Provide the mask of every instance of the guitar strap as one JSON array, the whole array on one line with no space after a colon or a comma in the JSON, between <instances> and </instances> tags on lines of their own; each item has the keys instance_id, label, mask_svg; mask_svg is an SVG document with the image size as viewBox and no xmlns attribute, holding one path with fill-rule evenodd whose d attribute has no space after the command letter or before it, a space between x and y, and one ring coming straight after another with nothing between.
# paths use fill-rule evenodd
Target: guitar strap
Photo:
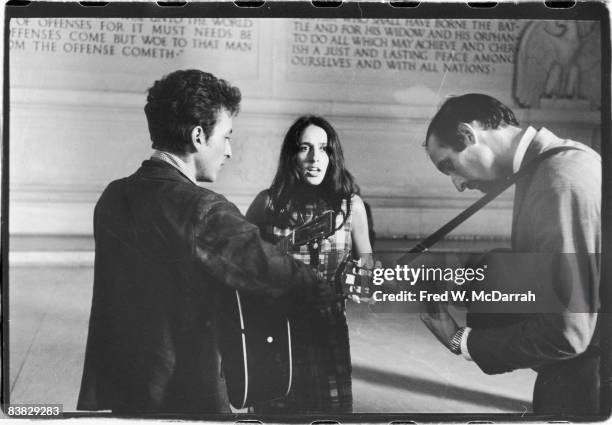
<instances>
[{"instance_id":1,"label":"guitar strap","mask_svg":"<svg viewBox=\"0 0 612 425\"><path fill-rule=\"evenodd\" d=\"M521 178L532 173L541 162L550 157L558 153L569 150L580 150L580 147L570 146L559 146L545 151L540 154L523 167L517 172L507 177L500 182L499 186L489 192L475 202L462 212L429 236L424 239L407 252L412 253L421 253L427 251L430 247L441 239L483 207L515 183Z\"/></svg>"}]
</instances>

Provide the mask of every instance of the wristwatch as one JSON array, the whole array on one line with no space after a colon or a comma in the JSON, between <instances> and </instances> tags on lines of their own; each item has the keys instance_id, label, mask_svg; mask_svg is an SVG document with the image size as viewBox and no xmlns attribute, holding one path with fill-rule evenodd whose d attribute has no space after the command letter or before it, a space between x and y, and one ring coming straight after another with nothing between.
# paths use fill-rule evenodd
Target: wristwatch
<instances>
[{"instance_id":1,"label":"wristwatch","mask_svg":"<svg viewBox=\"0 0 612 425\"><path fill-rule=\"evenodd\" d=\"M449 348L451 352L458 355L461 354L461 344L462 336L465 330L465 327L461 327L452 337L449 342Z\"/></svg>"}]
</instances>

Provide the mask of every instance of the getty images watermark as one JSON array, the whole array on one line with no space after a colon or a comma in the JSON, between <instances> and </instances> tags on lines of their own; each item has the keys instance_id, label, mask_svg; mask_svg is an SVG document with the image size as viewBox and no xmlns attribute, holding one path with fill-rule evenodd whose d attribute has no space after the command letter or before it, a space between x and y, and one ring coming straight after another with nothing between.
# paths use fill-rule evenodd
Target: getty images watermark
<instances>
[{"instance_id":1,"label":"getty images watermark","mask_svg":"<svg viewBox=\"0 0 612 425\"><path fill-rule=\"evenodd\" d=\"M380 286L386 283L395 287L399 285L408 285L413 286L417 284L438 283L455 284L454 288L445 290L417 289L393 291L376 290L372 291L372 299L377 302L429 302L433 301L474 302L535 302L535 293L531 291L512 293L496 290L489 291L472 289L468 290L460 288L465 284L484 282L487 265L479 267L427 267L422 265L418 267L411 267L407 265L398 265L393 268L374 268L373 273L372 285Z\"/></svg>"}]
</instances>

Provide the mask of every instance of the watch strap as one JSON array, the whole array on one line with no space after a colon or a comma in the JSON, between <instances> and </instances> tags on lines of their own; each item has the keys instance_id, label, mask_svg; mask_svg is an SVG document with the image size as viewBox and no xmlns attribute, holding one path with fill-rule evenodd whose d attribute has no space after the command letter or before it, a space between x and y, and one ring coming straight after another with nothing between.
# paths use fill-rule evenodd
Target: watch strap
<instances>
[{"instance_id":1,"label":"watch strap","mask_svg":"<svg viewBox=\"0 0 612 425\"><path fill-rule=\"evenodd\" d=\"M452 337L449 342L449 347L450 351L457 355L461 354L461 342L463 334L465 331L465 327L461 327Z\"/></svg>"}]
</instances>

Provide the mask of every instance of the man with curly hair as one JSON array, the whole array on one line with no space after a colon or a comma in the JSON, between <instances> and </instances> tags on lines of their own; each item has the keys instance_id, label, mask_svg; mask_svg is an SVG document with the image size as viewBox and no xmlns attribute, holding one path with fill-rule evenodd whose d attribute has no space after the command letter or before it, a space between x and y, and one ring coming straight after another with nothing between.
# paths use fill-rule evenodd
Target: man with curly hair
<instances>
[{"instance_id":1,"label":"man with curly hair","mask_svg":"<svg viewBox=\"0 0 612 425\"><path fill-rule=\"evenodd\" d=\"M238 289L272 300L282 298L287 305L306 304L314 299L318 280L310 269L261 240L258 228L248 222L235 206L219 194L199 186L197 182L214 182L223 164L231 155L230 139L233 117L238 113L241 96L239 89L208 73L197 70L183 70L171 73L158 81L149 89L145 111L154 152L133 175L111 182L99 199L94 212L95 261L93 297L82 384L77 409L82 410L109 410L121 414L160 414L221 413L230 411L225 383L222 373L216 331L216 304L223 292Z\"/></svg>"}]
</instances>

